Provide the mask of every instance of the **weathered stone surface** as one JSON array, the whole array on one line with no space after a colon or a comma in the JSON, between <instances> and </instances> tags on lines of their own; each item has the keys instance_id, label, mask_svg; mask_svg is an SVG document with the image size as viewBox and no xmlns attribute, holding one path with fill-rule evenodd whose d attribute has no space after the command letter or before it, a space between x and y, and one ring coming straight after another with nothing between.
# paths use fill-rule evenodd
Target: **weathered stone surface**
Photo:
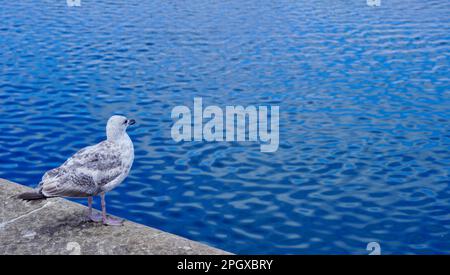
<instances>
[{"instance_id":1,"label":"weathered stone surface","mask_svg":"<svg viewBox=\"0 0 450 275\"><path fill-rule=\"evenodd\" d=\"M228 254L228 253L175 235L129 221L125 221L123 226L105 226L101 224L85 221L87 208L79 204L60 198L34 202L25 202L14 197L22 192L29 191L30 188L4 180L0 178L0 254Z\"/></svg>"}]
</instances>

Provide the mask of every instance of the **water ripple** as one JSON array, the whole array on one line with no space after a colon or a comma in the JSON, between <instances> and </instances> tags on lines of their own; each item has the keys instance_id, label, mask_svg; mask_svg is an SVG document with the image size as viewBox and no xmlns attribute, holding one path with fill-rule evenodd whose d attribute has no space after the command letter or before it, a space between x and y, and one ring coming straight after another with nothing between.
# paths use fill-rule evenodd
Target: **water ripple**
<instances>
[{"instance_id":1,"label":"water ripple","mask_svg":"<svg viewBox=\"0 0 450 275\"><path fill-rule=\"evenodd\" d=\"M448 1L383 1L380 8L367 7L364 1L313 1L309 3L290 1L192 1L185 3L161 1L83 1L81 8L68 8L64 0L36 4L34 0L2 3L0 31L0 176L31 186L35 186L45 171L61 164L67 157L83 147L102 140L105 120L113 113L123 113L138 120L140 126L130 133L136 148L136 159L130 178L108 196L109 210L114 214L237 253L283 253L367 254L367 242L379 241L383 253L449 253L450 206L450 107L450 26ZM195 142L177 144L170 139L170 109L179 104L192 106L193 96L202 96L205 105L281 105L280 148L275 154L261 153L257 144Z\"/></svg>"}]
</instances>

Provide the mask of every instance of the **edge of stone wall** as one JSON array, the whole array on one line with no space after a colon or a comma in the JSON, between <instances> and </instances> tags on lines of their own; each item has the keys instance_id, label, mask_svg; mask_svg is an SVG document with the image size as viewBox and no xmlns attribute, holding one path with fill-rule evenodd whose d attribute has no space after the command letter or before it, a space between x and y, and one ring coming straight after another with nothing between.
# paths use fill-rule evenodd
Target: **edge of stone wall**
<instances>
[{"instance_id":1,"label":"edge of stone wall","mask_svg":"<svg viewBox=\"0 0 450 275\"><path fill-rule=\"evenodd\" d=\"M82 254L142 254L177 255L222 255L230 253L182 237L140 224L125 220L123 226L105 226L101 224L90 222L85 219L87 207L65 199L57 198L34 202L27 202L14 198L20 193L31 190L31 188L0 178L0 254Z\"/></svg>"}]
</instances>

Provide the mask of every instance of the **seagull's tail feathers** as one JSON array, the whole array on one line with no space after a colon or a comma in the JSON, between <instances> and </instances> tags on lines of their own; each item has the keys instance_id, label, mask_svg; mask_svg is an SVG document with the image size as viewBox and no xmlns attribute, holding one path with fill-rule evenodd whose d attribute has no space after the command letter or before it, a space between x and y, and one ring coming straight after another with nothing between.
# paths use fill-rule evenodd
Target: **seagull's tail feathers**
<instances>
[{"instance_id":1,"label":"seagull's tail feathers","mask_svg":"<svg viewBox=\"0 0 450 275\"><path fill-rule=\"evenodd\" d=\"M33 191L31 192L26 192L18 195L17 198L20 199L28 201L37 200L42 200L48 198L40 192L38 191Z\"/></svg>"}]
</instances>

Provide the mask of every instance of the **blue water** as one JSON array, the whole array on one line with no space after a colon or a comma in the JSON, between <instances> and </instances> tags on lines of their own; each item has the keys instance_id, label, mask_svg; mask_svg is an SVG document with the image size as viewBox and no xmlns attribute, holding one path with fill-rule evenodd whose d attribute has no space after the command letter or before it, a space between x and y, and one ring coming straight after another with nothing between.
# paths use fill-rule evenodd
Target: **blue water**
<instances>
[{"instance_id":1,"label":"blue water","mask_svg":"<svg viewBox=\"0 0 450 275\"><path fill-rule=\"evenodd\" d=\"M366 0L340 1L149 1L82 0L82 7L68 8L65 0L45 1L0 1L0 176L30 186L36 186L44 172L59 165L76 150L103 140L106 120L112 114L121 113L136 119L139 125L130 131L136 150L135 164L128 179L107 196L111 213L237 253L326 254L367 254L366 245L372 241L379 242L383 254L432 253L450 253L450 2L445 0L418 1L384 0L379 8L366 6ZM170 136L172 107L180 104L192 107L194 96L202 97L205 105L280 105L280 149L274 153L261 153L257 143L218 143L196 142L175 143Z\"/></svg>"}]
</instances>

